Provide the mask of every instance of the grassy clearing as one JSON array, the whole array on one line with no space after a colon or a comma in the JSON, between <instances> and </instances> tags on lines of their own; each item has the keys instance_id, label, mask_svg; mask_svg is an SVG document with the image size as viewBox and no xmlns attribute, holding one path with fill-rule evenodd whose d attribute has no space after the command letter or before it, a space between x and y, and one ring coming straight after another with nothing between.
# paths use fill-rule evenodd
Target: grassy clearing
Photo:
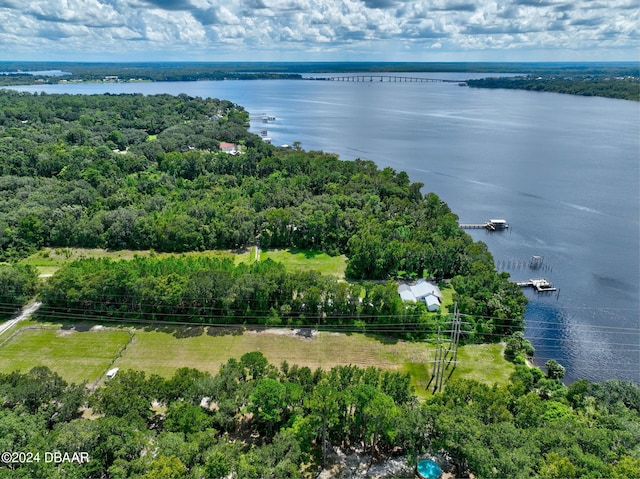
<instances>
[{"instance_id":1,"label":"grassy clearing","mask_svg":"<svg viewBox=\"0 0 640 479\"><path fill-rule=\"evenodd\" d=\"M399 341L385 345L379 340L359 334L350 335L322 332L310 338L298 335L287 329L277 329L259 332L247 331L241 334L228 334L216 336L215 329L192 328L190 337L178 337L170 332L137 330L132 342L122 356L116 361L115 366L152 372L169 377L178 367L191 367L216 373L221 365L231 357L239 358L246 352L261 351L272 364L279 365L285 360L290 364L327 369L337 365L353 364L365 367L370 365L399 371L405 361L420 361L428 359L423 344Z\"/></svg>"},{"instance_id":2,"label":"grassy clearing","mask_svg":"<svg viewBox=\"0 0 640 479\"><path fill-rule=\"evenodd\" d=\"M503 343L492 344L470 345L459 348L458 355L458 366L452 377L458 378L472 379L489 384L496 383L500 385L505 385L508 383L510 374L515 370L515 365L505 360L503 355L504 347Z\"/></svg>"},{"instance_id":3,"label":"grassy clearing","mask_svg":"<svg viewBox=\"0 0 640 479\"><path fill-rule=\"evenodd\" d=\"M359 334L345 334L321 332L310 337L305 337L285 328L257 332L251 330L242 332L203 327L111 328L79 332L89 327L65 328L51 324L48 328L24 329L0 346L0 372L27 371L36 365L46 365L70 382L93 382L102 377L108 368L115 366L124 369L135 369L169 378L180 367L190 367L216 374L222 364L232 357L239 359L246 352L261 351L271 363L278 366L285 360L291 365L328 369L335 366L352 364L364 367L370 366L410 373L417 394L422 397L429 396L426 388L433 370L434 349L432 344L375 338ZM459 363L451 377L473 379L489 384L506 384L514 367L502 358L502 345L466 345L458 350Z\"/></svg>"},{"instance_id":4,"label":"grassy clearing","mask_svg":"<svg viewBox=\"0 0 640 479\"><path fill-rule=\"evenodd\" d=\"M6 330L0 333L0 349L3 344L9 341L14 334L23 329L27 327L34 326L38 326L38 322L30 319L25 319L15 324Z\"/></svg>"},{"instance_id":5,"label":"grassy clearing","mask_svg":"<svg viewBox=\"0 0 640 479\"><path fill-rule=\"evenodd\" d=\"M441 310L442 314L453 313L453 307L454 303L453 299L453 295L455 291L452 287L444 287L446 288L441 288L442 298Z\"/></svg>"},{"instance_id":6,"label":"grassy clearing","mask_svg":"<svg viewBox=\"0 0 640 479\"><path fill-rule=\"evenodd\" d=\"M496 384L501 385L508 384L510 374L515 370L515 366L504 359L502 352L503 344L482 344L480 345L472 345L460 346L458 350L458 363L454 370L452 362L445 370L444 381L456 379L472 379L490 385ZM434 351L430 349L428 361L405 363L403 371L411 374L413 384L419 396L425 397L431 395L434 386L433 382L427 391L427 387L433 371Z\"/></svg>"},{"instance_id":7,"label":"grassy clearing","mask_svg":"<svg viewBox=\"0 0 640 479\"><path fill-rule=\"evenodd\" d=\"M38 271L40 275L49 275L53 274L65 264L75 260L87 258L101 258L106 257L114 259L133 259L136 255L141 256L148 256L151 251L138 251L128 250L110 251L102 249L72 248L45 248L21 260L20 263L34 266Z\"/></svg>"},{"instance_id":8,"label":"grassy clearing","mask_svg":"<svg viewBox=\"0 0 640 479\"><path fill-rule=\"evenodd\" d=\"M0 372L7 373L17 370L27 372L35 366L46 366L61 375L66 381L78 383L95 381L103 375L118 354L129 342L131 335L128 331L108 329L83 331L78 329L28 327L21 330L0 346Z\"/></svg>"},{"instance_id":9,"label":"grassy clearing","mask_svg":"<svg viewBox=\"0 0 640 479\"><path fill-rule=\"evenodd\" d=\"M325 253L313 250L292 248L285 250L263 250L261 253L261 260L266 260L268 257L274 261L283 263L288 269L295 270L316 270L324 274L333 275L338 277L344 280L346 265L346 256L342 255L338 256L330 256Z\"/></svg>"},{"instance_id":10,"label":"grassy clearing","mask_svg":"<svg viewBox=\"0 0 640 479\"><path fill-rule=\"evenodd\" d=\"M85 258L105 258L130 260L137 256L145 257L152 254L152 250L125 250L111 251L103 249L71 248L45 248L20 261L20 263L29 264L37 268L40 275L52 275L65 264L72 261ZM332 257L324 253L310 250L291 249L287 250L261 251L260 259L264 260L270 258L275 261L284 263L287 268L302 270L315 269L325 274L332 274L343 279L346 266L346 256ZM213 250L198 252L180 253L185 256L226 257L233 258L235 264L252 262L256 260L257 249L253 247L249 249L237 251ZM171 253L156 253L159 258L174 255Z\"/></svg>"}]
</instances>

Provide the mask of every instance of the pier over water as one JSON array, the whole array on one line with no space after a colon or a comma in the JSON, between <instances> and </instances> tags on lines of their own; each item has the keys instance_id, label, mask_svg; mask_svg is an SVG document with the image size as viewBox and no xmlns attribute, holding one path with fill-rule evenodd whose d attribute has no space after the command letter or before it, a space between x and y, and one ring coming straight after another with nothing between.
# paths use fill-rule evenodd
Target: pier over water
<instances>
[{"instance_id":1,"label":"pier over water","mask_svg":"<svg viewBox=\"0 0 640 479\"><path fill-rule=\"evenodd\" d=\"M328 81L357 82L382 82L405 83L432 83L436 82L441 83L455 83L467 85L459 80L439 79L434 78L414 77L387 75L337 75L339 76L315 77L306 78L309 80Z\"/></svg>"},{"instance_id":2,"label":"pier over water","mask_svg":"<svg viewBox=\"0 0 640 479\"><path fill-rule=\"evenodd\" d=\"M517 282L516 284L521 287L532 287L538 292L552 292L557 290L549 280L542 278L538 278L534 279L530 279L529 281Z\"/></svg>"},{"instance_id":3,"label":"pier over water","mask_svg":"<svg viewBox=\"0 0 640 479\"><path fill-rule=\"evenodd\" d=\"M509 225L506 220L502 219L492 219L484 223L471 223L473 224L466 223L462 223L458 226L462 229L486 229L490 231L503 230L509 228Z\"/></svg>"}]
</instances>

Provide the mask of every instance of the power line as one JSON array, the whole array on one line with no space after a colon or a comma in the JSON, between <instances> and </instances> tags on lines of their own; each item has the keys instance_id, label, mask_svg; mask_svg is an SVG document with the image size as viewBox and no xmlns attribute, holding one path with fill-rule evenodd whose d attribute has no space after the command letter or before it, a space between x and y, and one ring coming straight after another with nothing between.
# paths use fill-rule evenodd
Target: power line
<instances>
[{"instance_id":1,"label":"power line","mask_svg":"<svg viewBox=\"0 0 640 479\"><path fill-rule=\"evenodd\" d=\"M378 318L400 319L422 317L423 312L401 314L365 314L361 313L345 314L336 313L326 314L320 311L296 311L297 314L319 315L320 319L330 320L335 319L355 319ZM133 310L125 312L131 314L152 314L156 316L183 317L191 317L208 312L218 312L246 314L248 310L236 308L229 308L199 305L195 306L187 304L183 307L196 309L195 311L186 313L168 312L137 311ZM640 328L631 328L616 326L595 325L584 323L570 322L571 327L585 327L616 331L636 331L640 332ZM480 318L495 321L524 323L525 319L515 318L506 318L460 313L460 316L468 318ZM179 304L137 303L118 303L113 306L124 306L181 308ZM534 325L567 325L567 322L545 321L536 321ZM250 310L251 315L263 315L268 316L274 312L270 310ZM12 303L0 303L0 307L3 312L12 313L15 309L8 310L2 306L14 307ZM89 305L104 305L104 301L92 300L81 301ZM70 311L78 311L85 312L87 308L72 308L58 307ZM117 311L103 311L108 314ZM278 314L283 312L275 310ZM464 324L473 324L468 322ZM220 315L219 317L227 317Z\"/></svg>"},{"instance_id":2,"label":"power line","mask_svg":"<svg viewBox=\"0 0 640 479\"><path fill-rule=\"evenodd\" d=\"M239 322L240 316L204 316L201 321L172 321L161 318L182 318L193 319L194 314L156 313L137 313L153 317L148 319L136 317L135 311L121 312L116 311L111 317L107 312L100 314L79 309L63 311L53 311L44 309L38 312L38 317L51 318L63 320L130 322L141 322L147 324L155 323L200 326L241 326L267 328L275 326L261 323L247 323L245 319L256 319L249 316L244 318L245 322ZM370 323L365 323L365 329L374 332L405 333L427 333L436 331L421 322L383 323ZM315 320L310 323L281 324L276 326L336 330L355 332L362 331L362 328L354 324L322 324ZM548 343L555 342L589 344L600 343L600 340L594 341L577 340L572 338L551 338L543 336L529 336L528 340L542 340ZM484 332L478 334L483 337L494 337L498 339L504 339L504 334ZM319 319L362 319L362 316L337 316ZM616 343L616 347L625 346L636 346L636 343ZM227 321L212 323L211 319L230 319ZM461 325L473 326L473 323L460 321ZM442 333L450 333L453 331L448 329ZM440 324L450 322L446 320ZM460 334L465 333L461 329ZM295 316L290 319L295 320Z\"/></svg>"},{"instance_id":3,"label":"power line","mask_svg":"<svg viewBox=\"0 0 640 479\"><path fill-rule=\"evenodd\" d=\"M185 326L208 327L227 329L239 329L243 328L252 329L273 329L273 326L261 324L249 324L217 323L213 324L189 322L172 321L134 320L126 320L107 318L100 316L83 316L79 318L75 316L62 315L62 318L71 319L75 321L79 319L87 321L124 323L125 324L136 324L151 325L159 327L168 326ZM607 366L597 367L591 367L592 370L605 371L627 372L636 373L637 369L633 363L622 362L618 360L607 361ZM441 344L437 343L434 347L434 351L439 355L432 361L426 361L425 364L433 363L435 365L442 364L445 351ZM349 332L362 332L361 328L347 327L340 328L336 331L332 326L325 329L329 331L348 333ZM389 328L387 329L381 329L369 332L390 333L394 333L403 332L396 328ZM537 356L533 359L538 362L544 361L550 359L557 359L557 357ZM306 328L315 329L313 324L304 326L279 326L293 329ZM616 352L639 351L636 349L620 349L616 344ZM438 380L438 384L441 384L442 376L439 369L438 374L433 378ZM630 364L631 368L621 368L611 367L614 365L625 365ZM596 349L590 348L589 352L602 351L610 351L610 349ZM455 329L440 331L440 333L448 333L452 334L457 330ZM554 339L552 338L540 338L543 339Z\"/></svg>"}]
</instances>

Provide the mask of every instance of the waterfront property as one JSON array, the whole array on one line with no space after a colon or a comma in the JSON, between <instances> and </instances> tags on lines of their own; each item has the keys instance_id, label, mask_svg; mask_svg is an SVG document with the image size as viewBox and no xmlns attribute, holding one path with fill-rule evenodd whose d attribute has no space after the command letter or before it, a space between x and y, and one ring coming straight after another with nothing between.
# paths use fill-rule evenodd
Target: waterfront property
<instances>
[{"instance_id":1,"label":"waterfront property","mask_svg":"<svg viewBox=\"0 0 640 479\"><path fill-rule=\"evenodd\" d=\"M638 203L638 174L629 174L628 165L637 164L639 147L637 102L511 90L470 89L447 83L319 81L229 81L106 83L23 85L15 90L54 93L164 93L223 98L242 105L252 114L252 133L260 134L262 114L274 114L281 129L268 129L275 145L300 140L306 150L331 151L346 160L364 156L380 166L408 171L411 181L425 183L424 193L434 190L464 222L484 222L490 218L524 219L502 231L468 230L474 239L486 242L493 256L506 262L503 269L519 281L554 274L553 285L572 284L560 294L535 293L525 312L526 335L532 340L540 365L547 359L556 359L567 368L567 381L586 378L596 382L614 377L640 382L637 352L616 345L640 341L638 331L639 252L637 223ZM506 266L507 259L521 258L527 264L532 255L544 256L544 263L533 275L515 277L525 269ZM607 327L596 337L602 348L584 348L584 328L573 326L585 323ZM460 81L487 76L470 72L437 74ZM617 368L607 367L608 353L616 348ZM435 132L439 134L407 135L413 131ZM393 113L379 105L393 103ZM563 348L557 349L557 337L563 337ZM603 304L616 307L602 312ZM301 101L316 108L301 108Z\"/></svg>"}]
</instances>

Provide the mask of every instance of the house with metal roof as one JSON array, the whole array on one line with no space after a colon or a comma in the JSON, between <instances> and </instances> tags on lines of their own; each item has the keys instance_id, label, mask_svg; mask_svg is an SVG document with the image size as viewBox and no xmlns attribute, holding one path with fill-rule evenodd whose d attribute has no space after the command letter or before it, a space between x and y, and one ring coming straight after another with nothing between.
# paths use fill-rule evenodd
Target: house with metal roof
<instances>
[{"instance_id":1,"label":"house with metal roof","mask_svg":"<svg viewBox=\"0 0 640 479\"><path fill-rule=\"evenodd\" d=\"M442 294L438 286L433 283L423 280L419 280L418 282L411 284L399 284L398 289L398 293L403 301L412 301L416 302L421 301L426 304L428 311L433 312L438 311L442 300Z\"/></svg>"}]
</instances>

